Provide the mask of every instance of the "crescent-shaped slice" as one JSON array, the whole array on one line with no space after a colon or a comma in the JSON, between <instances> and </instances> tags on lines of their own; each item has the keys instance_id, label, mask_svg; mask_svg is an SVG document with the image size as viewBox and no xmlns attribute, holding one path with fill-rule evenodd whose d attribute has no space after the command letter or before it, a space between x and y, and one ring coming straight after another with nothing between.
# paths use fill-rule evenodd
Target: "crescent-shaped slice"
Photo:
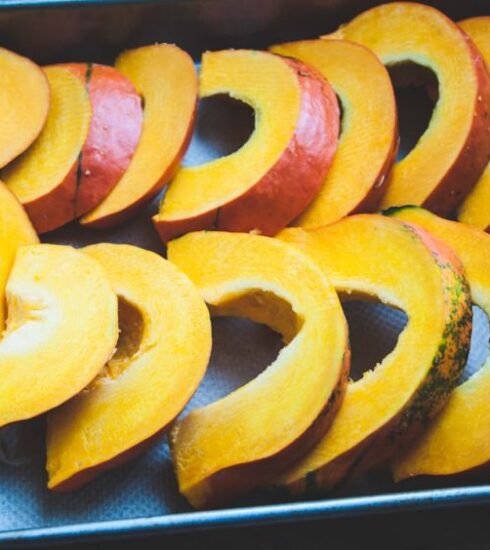
<instances>
[{"instance_id":1,"label":"crescent-shaped slice","mask_svg":"<svg viewBox=\"0 0 490 550\"><path fill-rule=\"evenodd\" d=\"M273 239L249 234L214 232L199 232L190 234L169 243L168 258L184 271L198 287L213 315L231 315L245 317L267 325L282 334L286 344L274 362L256 378L225 397L203 408L194 410L176 424L171 433L171 451L181 493L197 508L212 507L222 504L266 482L309 449L327 430L343 396L350 360L347 327L340 303L328 280L314 264L292 247Z\"/></svg>"}]
</instances>

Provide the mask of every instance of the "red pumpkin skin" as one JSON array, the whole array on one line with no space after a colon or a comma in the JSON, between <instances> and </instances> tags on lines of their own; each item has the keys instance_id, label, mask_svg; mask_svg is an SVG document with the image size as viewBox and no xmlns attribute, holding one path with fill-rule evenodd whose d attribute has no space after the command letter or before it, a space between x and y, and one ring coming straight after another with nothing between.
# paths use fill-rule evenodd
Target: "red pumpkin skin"
<instances>
[{"instance_id":1,"label":"red pumpkin skin","mask_svg":"<svg viewBox=\"0 0 490 550\"><path fill-rule=\"evenodd\" d=\"M241 196L218 208L190 218L172 221L155 219L154 223L161 239L166 242L189 231L212 229L225 231L244 232L257 231L264 235L273 236L300 214L316 196L331 165L338 141L340 121L340 111L335 93L326 80L315 70L296 60L284 57L284 62L290 65L297 73L302 92L300 113L296 128L286 149L278 160L264 176Z\"/></svg>"}]
</instances>

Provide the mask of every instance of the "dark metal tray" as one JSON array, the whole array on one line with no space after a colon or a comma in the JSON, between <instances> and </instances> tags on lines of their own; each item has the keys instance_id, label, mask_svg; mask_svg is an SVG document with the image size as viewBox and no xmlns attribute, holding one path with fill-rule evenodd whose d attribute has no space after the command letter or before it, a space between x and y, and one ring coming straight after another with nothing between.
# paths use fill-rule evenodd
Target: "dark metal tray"
<instances>
[{"instance_id":1,"label":"dark metal tray","mask_svg":"<svg viewBox=\"0 0 490 550\"><path fill-rule=\"evenodd\" d=\"M45 487L44 458L44 420L38 419L0 432L0 450L4 456L0 468L0 545L9 546L102 537L128 536L146 533L277 522L490 502L490 485L469 485L462 480L427 481L395 486L385 472L375 472L321 500L284 503L259 494L239 503L234 508L205 512L193 512L177 491L164 436L144 455L131 463L101 476L81 490L69 495L51 495ZM39 63L85 60L111 63L120 50L157 41L174 42L191 52L197 61L202 50L230 47L262 47L281 41L317 36L331 30L360 11L379 2L351 0L170 0L135 2L121 0L0 0L0 44L31 57ZM210 369L189 408L213 401L254 377L274 358L281 346L277 337L264 327L239 319L218 319L213 322L213 351ZM197 128L184 162L194 164L235 150L246 140L253 127L253 117L249 108L217 97L200 104ZM404 314L379 305L348 303L345 308L352 333L354 374L372 366L392 349L405 320ZM105 231L88 230L72 224L46 236L45 241L71 244L78 246L99 241L128 242L162 253L164 249L151 225L149 214L157 209L156 200L137 218L122 227ZM416 90L406 90L399 96L402 151L415 142L430 114L430 106ZM467 375L479 368L488 351L488 328L483 314L478 313ZM488 0L468 0L463 4L456 1L431 2L456 19L490 12ZM370 325L370 346L361 340L365 325Z\"/></svg>"}]
</instances>

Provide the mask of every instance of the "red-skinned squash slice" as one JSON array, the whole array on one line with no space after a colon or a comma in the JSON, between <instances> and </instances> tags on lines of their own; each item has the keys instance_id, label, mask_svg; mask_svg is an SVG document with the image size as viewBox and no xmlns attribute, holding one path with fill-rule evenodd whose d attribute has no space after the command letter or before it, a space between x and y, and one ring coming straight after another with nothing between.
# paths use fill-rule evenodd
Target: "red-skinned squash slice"
<instances>
[{"instance_id":1,"label":"red-skinned squash slice","mask_svg":"<svg viewBox=\"0 0 490 550\"><path fill-rule=\"evenodd\" d=\"M279 237L296 246L316 262L330 279L339 293L347 298L376 297L384 303L404 310L408 317L407 325L400 335L395 349L372 371L366 372L361 379L348 385L345 398L330 430L312 451L276 480L276 484L294 493L302 493L311 490L329 490L345 479L361 472L393 455L399 447L417 435L427 425L427 421L444 405L465 364L469 348L472 321L471 300L461 264L450 250L421 229L378 215L357 215L322 228L308 230L297 228L284 230Z\"/></svg>"},{"instance_id":2,"label":"red-skinned squash slice","mask_svg":"<svg viewBox=\"0 0 490 550\"><path fill-rule=\"evenodd\" d=\"M208 310L198 292L184 274L160 256L130 245L99 244L83 249L86 254L97 261L105 270L119 299L119 323L121 331L116 352L96 379L86 390L48 416L47 453L48 487L57 491L66 491L80 487L100 472L118 465L139 453L174 420L184 407L196 389L206 369L211 348L211 328Z\"/></svg>"},{"instance_id":3,"label":"red-skinned squash slice","mask_svg":"<svg viewBox=\"0 0 490 550\"><path fill-rule=\"evenodd\" d=\"M17 197L23 205L37 231L43 233L54 229L72 220L75 216L74 199L76 194L78 158L86 138L90 122L91 110L90 104L84 84L67 69L57 66L51 66L44 69L51 88L51 102L47 121L40 135L30 148L2 171L1 176L9 188Z\"/></svg>"},{"instance_id":4,"label":"red-skinned squash slice","mask_svg":"<svg viewBox=\"0 0 490 550\"><path fill-rule=\"evenodd\" d=\"M197 97L197 77L193 62L189 55L176 46L168 44L157 44L123 52L117 59L115 65L116 69L129 79L143 99L144 105L142 133L134 155L125 173L111 193L93 210L81 219L81 224L92 227L107 227L115 225L127 219L141 206L156 195L173 175L187 147L192 133Z\"/></svg>"},{"instance_id":5,"label":"red-skinned squash slice","mask_svg":"<svg viewBox=\"0 0 490 550\"><path fill-rule=\"evenodd\" d=\"M488 358L480 370L454 390L442 412L434 419L409 449L396 459L393 465L393 473L397 480L419 475L449 475L467 472L483 466L490 462L490 443L488 437L490 429L490 359ZM397 218L420 226L451 247L461 260L470 285L473 303L481 307L486 314L490 316L490 236L478 229L467 225L442 219L421 208L408 207L390 209L389 214Z\"/></svg>"},{"instance_id":6,"label":"red-skinned squash slice","mask_svg":"<svg viewBox=\"0 0 490 550\"><path fill-rule=\"evenodd\" d=\"M47 117L50 100L50 92L48 83L42 69L28 59L6 49L0 47L0 73L2 77L2 82L0 88L0 104L2 108L2 114L0 128L0 169L27 149L40 133Z\"/></svg>"},{"instance_id":7,"label":"red-skinned squash slice","mask_svg":"<svg viewBox=\"0 0 490 550\"><path fill-rule=\"evenodd\" d=\"M459 221L474 225L488 232L490 231L490 160L477 183L459 209L458 214ZM490 66L490 16L482 16L469 19L459 22L459 26L469 35L476 45L483 56L488 66Z\"/></svg>"},{"instance_id":8,"label":"red-skinned squash slice","mask_svg":"<svg viewBox=\"0 0 490 550\"><path fill-rule=\"evenodd\" d=\"M394 2L375 7L361 14L327 38L342 38L363 44L377 54L385 65L392 66L409 61L429 68L436 74L439 85L439 96L429 126L410 153L395 165L381 207L411 204L421 205L441 215L448 215L461 202L475 184L488 161L490 150L490 78L483 59L474 45L457 25L436 9L422 4L406 2Z\"/></svg>"},{"instance_id":9,"label":"red-skinned squash slice","mask_svg":"<svg viewBox=\"0 0 490 550\"><path fill-rule=\"evenodd\" d=\"M233 315L248 318L267 325L281 333L287 345L269 367L255 379L215 403L193 411L177 423L171 433L171 451L181 493L197 508L218 506L271 479L277 472L310 448L327 430L343 396L350 357L346 322L338 298L327 280L316 266L292 247L270 238L253 235L216 232L200 232L189 234L168 244L169 259L186 272L199 288L213 315Z\"/></svg>"},{"instance_id":10,"label":"red-skinned squash slice","mask_svg":"<svg viewBox=\"0 0 490 550\"><path fill-rule=\"evenodd\" d=\"M253 230L272 236L300 214L318 192L332 160L337 144L339 124L339 111L335 95L328 83L312 69L297 61L276 56L270 53L247 50L226 50L218 52L208 52L203 55L200 77L200 97L206 97L221 93L225 93L250 105L256 112L255 129L248 141L238 151L199 166L182 168L171 183L154 220L155 226L163 242L187 232L200 229L214 229L244 232Z\"/></svg>"},{"instance_id":11,"label":"red-skinned squash slice","mask_svg":"<svg viewBox=\"0 0 490 550\"><path fill-rule=\"evenodd\" d=\"M71 71L86 85L92 108L92 115L87 138L82 149L79 161L77 189L75 199L75 217L79 217L95 207L110 193L126 170L131 160L140 138L143 120L141 100L130 81L114 68L109 66L89 63L72 63L61 65Z\"/></svg>"},{"instance_id":12,"label":"red-skinned squash slice","mask_svg":"<svg viewBox=\"0 0 490 550\"><path fill-rule=\"evenodd\" d=\"M318 196L314 200L292 225L307 227L321 226L335 221L349 214L376 210L386 187L387 176L395 160L398 140L396 103L389 75L384 66L374 54L362 46L347 41L335 40L306 40L272 46L271 51L296 58L317 69L331 84L343 107L343 119L338 147L332 165L325 178Z\"/></svg>"}]
</instances>

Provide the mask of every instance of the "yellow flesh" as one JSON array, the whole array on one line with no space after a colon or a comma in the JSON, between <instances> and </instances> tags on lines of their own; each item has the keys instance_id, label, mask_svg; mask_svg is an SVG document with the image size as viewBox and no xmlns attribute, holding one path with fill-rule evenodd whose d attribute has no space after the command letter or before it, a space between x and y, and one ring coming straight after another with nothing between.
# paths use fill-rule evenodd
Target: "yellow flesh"
<instances>
[{"instance_id":1,"label":"yellow flesh","mask_svg":"<svg viewBox=\"0 0 490 550\"><path fill-rule=\"evenodd\" d=\"M53 487L82 470L105 462L152 436L163 428L177 416L197 387L206 369L211 347L211 327L207 308L190 281L170 263L154 253L127 245L100 244L85 248L84 252L96 260L106 271L119 298L120 326L122 331L118 344L118 350L95 381L83 392L48 416L48 457L49 487Z\"/></svg>"},{"instance_id":2,"label":"yellow flesh","mask_svg":"<svg viewBox=\"0 0 490 550\"><path fill-rule=\"evenodd\" d=\"M5 49L0 48L0 99L1 113L0 136L0 168L4 166L28 147L40 132L47 116L50 100L49 86L41 69L29 60Z\"/></svg>"},{"instance_id":3,"label":"yellow flesh","mask_svg":"<svg viewBox=\"0 0 490 550\"><path fill-rule=\"evenodd\" d=\"M97 208L82 218L82 222L90 222L123 210L145 197L150 190L158 184L178 155L192 123L197 94L197 79L194 65L187 53L172 45L162 44L131 50L123 53L116 60L115 67L131 81L144 101L144 117L142 131L138 145L128 168L111 193Z\"/></svg>"},{"instance_id":4,"label":"yellow flesh","mask_svg":"<svg viewBox=\"0 0 490 550\"><path fill-rule=\"evenodd\" d=\"M411 61L435 71L439 84L439 98L435 107L429 127L419 140L415 148L402 160L395 165L389 186L382 202L382 207L409 204L422 204L459 156L473 121L473 112L477 90L477 77L471 54L459 29L444 16L430 7L411 3L395 3L383 5L362 14L336 32L333 36L357 42L371 49L388 66L400 62Z\"/></svg>"},{"instance_id":5,"label":"yellow flesh","mask_svg":"<svg viewBox=\"0 0 490 550\"><path fill-rule=\"evenodd\" d=\"M181 491L198 507L205 499L206 479L227 467L256 461L273 455L286 448L305 432L324 407L339 379L347 344L347 327L338 298L328 282L315 265L292 248L272 239L252 235L214 232L192 233L168 244L169 259L186 272L198 287L215 315L236 315L250 318L282 332L287 344L268 368L253 380L217 402L192 412L177 424L172 434L173 447L172 453Z\"/></svg>"},{"instance_id":6,"label":"yellow flesh","mask_svg":"<svg viewBox=\"0 0 490 550\"><path fill-rule=\"evenodd\" d=\"M321 191L314 201L293 224L304 227L320 226L338 220L351 212L366 195L382 170L393 148L394 133L396 129L396 106L391 81L386 70L376 57L368 50L358 45L337 40L312 40L287 43L272 47L271 51L296 58L316 68L330 83L339 97L343 108L342 126L340 139L333 163L324 181Z\"/></svg>"},{"instance_id":7,"label":"yellow flesh","mask_svg":"<svg viewBox=\"0 0 490 550\"><path fill-rule=\"evenodd\" d=\"M349 383L344 400L330 430L312 452L294 466L278 482L289 483L302 478L309 472L317 470L358 445L392 419L405 406L428 373L442 337L445 326L445 306L440 271L430 252L410 229L394 220L375 215L358 215L318 230L288 229L280 233L280 239L292 244L316 261L335 286L336 290L347 297L351 294L377 297L382 302L404 310L408 317L408 323L400 335L395 349L372 371L366 372L361 380Z\"/></svg>"},{"instance_id":8,"label":"yellow flesh","mask_svg":"<svg viewBox=\"0 0 490 550\"><path fill-rule=\"evenodd\" d=\"M25 246L19 248L6 288L8 313L7 326L0 341L0 426L35 416L59 405L77 393L93 379L113 352L117 339L117 300L101 267L92 259L70 247L42 244Z\"/></svg>"},{"instance_id":9,"label":"yellow flesh","mask_svg":"<svg viewBox=\"0 0 490 550\"><path fill-rule=\"evenodd\" d=\"M301 100L301 91L295 71L280 58L265 52L238 50L228 50L219 52L208 52L203 55L200 77L200 98L225 93L248 104L255 110L255 129L249 140L236 152L199 166L182 168L172 182L160 208L159 219L175 219L199 214L217 207L241 195L265 175L281 156L293 135L299 115Z\"/></svg>"},{"instance_id":10,"label":"yellow flesh","mask_svg":"<svg viewBox=\"0 0 490 550\"><path fill-rule=\"evenodd\" d=\"M38 243L38 237L26 213L21 205L15 197L1 181L0 184L0 305L0 330L4 329L6 314L5 293L5 289L8 278L18 247L24 245L34 244Z\"/></svg>"},{"instance_id":11,"label":"yellow flesh","mask_svg":"<svg viewBox=\"0 0 490 550\"><path fill-rule=\"evenodd\" d=\"M46 123L39 137L27 151L2 171L2 178L11 190L22 203L27 203L46 195L63 182L77 160L86 138L91 116L91 108L87 92L83 83L67 69L52 66L44 69L51 89L51 103Z\"/></svg>"},{"instance_id":12,"label":"yellow flesh","mask_svg":"<svg viewBox=\"0 0 490 550\"><path fill-rule=\"evenodd\" d=\"M458 219L463 222L471 224L485 230L490 226L490 162L489 162L479 180L462 205L458 214ZM460 22L459 25L473 40L483 56L488 66L490 66L490 17L477 17Z\"/></svg>"},{"instance_id":13,"label":"yellow flesh","mask_svg":"<svg viewBox=\"0 0 490 550\"><path fill-rule=\"evenodd\" d=\"M490 358L488 358L477 373L453 391L446 406L411 449L393 465L394 476L399 479L421 474L436 475L452 474L465 471L490 461L490 441L488 437L490 430ZM395 214L397 218L418 224L451 247L462 261L471 289L472 301L490 316L490 236L475 228L441 219L423 210L409 208Z\"/></svg>"}]
</instances>

